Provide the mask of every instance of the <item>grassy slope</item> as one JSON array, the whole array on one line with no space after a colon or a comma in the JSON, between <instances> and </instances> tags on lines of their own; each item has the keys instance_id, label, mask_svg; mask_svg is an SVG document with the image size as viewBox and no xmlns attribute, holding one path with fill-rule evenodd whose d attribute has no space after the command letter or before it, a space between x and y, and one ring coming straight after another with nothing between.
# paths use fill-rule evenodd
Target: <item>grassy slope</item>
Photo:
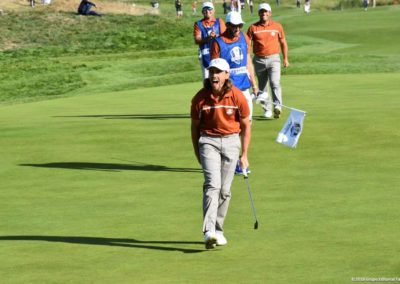
<instances>
[{"instance_id":1,"label":"grassy slope","mask_svg":"<svg viewBox=\"0 0 400 284\"><path fill-rule=\"evenodd\" d=\"M70 13L47 13L43 10L38 12L10 13L0 18L0 46L4 48L15 45L20 48L7 50L0 54L0 102L13 102L42 99L68 95L90 84L97 85L97 81L90 81L90 78L100 73L99 81L103 81L104 76L108 78L106 84L102 84L98 87L103 90L111 82L116 82L115 78L131 79L130 85L117 88L128 89L149 86L147 82L132 81L132 77L148 78L150 72L157 74L176 71L182 75L196 68L198 63L191 61L180 62L181 50L189 46L191 50L188 54L192 56L197 53L191 39L186 36L192 32L192 26L185 22L176 22L174 18L152 16L134 17L126 15L107 15L101 18L83 17ZM146 66L141 62L145 56L156 58L161 52L161 57L170 57L170 61L154 64L155 60ZM114 75L109 68L114 67L118 72ZM195 81L197 77L190 76L186 80ZM151 80L152 85L159 82L159 78ZM108 91L116 89L113 85ZM143 67L134 69L135 65ZM118 67L112 63L117 61ZM169 48L176 49L166 52ZM130 72L119 73L122 70ZM163 84L170 84L169 80ZM151 51L146 55L146 50ZM141 72L146 68L147 72Z\"/></svg>"},{"instance_id":2,"label":"grassy slope","mask_svg":"<svg viewBox=\"0 0 400 284\"><path fill-rule=\"evenodd\" d=\"M42 11L35 13L10 14L0 18L0 43L4 47L17 44L20 48L0 53L0 103L4 104L99 92L116 91L182 82L194 82L200 80L196 52L191 36L193 22L197 17L186 16L182 21L176 21L171 13L172 7L167 7L164 13L170 17L147 16L143 17L133 17L126 15L107 15L101 19L80 17L70 13L46 13ZM327 18L327 12L316 12L306 17L301 10L293 8L283 7L275 11L276 18L284 23L290 48L292 66L284 74L312 74L398 72L400 68L400 60L396 50L400 40L395 31L400 27L395 18L399 11L398 7L377 8L373 11L331 12ZM256 20L255 16L243 15L248 24Z\"/></svg>"}]
</instances>

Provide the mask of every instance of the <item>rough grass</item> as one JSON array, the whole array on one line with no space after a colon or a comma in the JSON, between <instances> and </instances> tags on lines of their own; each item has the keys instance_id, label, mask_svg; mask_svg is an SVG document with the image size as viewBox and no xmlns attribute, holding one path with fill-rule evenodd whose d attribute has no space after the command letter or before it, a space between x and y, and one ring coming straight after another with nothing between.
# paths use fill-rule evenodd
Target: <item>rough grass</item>
<instances>
[{"instance_id":1,"label":"rough grass","mask_svg":"<svg viewBox=\"0 0 400 284\"><path fill-rule=\"evenodd\" d=\"M0 17L0 46L3 50L0 55L0 103L7 103L37 100L102 91L115 91L182 82L193 82L201 79L196 57L197 52L191 36L193 23L197 17L188 16L178 21L174 17L150 16L133 17L128 15L117 15L111 14L101 18L91 17L81 17L72 13L36 11L31 13L11 13ZM397 47L400 43L396 30L400 28L396 17L399 11L398 7L377 8L372 11L357 10L340 12L316 12L306 17L301 11L280 7L274 14L276 19L282 22L285 28L290 49L291 67L283 72L288 75L301 74L326 74L396 72L400 71L400 63ZM255 16L244 15L247 25L256 20Z\"/></svg>"},{"instance_id":2,"label":"rough grass","mask_svg":"<svg viewBox=\"0 0 400 284\"><path fill-rule=\"evenodd\" d=\"M122 78L132 75L138 83L132 82L124 86L130 88L136 88L155 84L159 79L150 82L143 77L150 73L166 75L170 73L179 72L181 77L196 65L195 61L185 63L180 59L181 51L176 51L178 47L192 46L192 40L185 36L191 32L192 27L183 23L176 23L172 20L155 16L148 16L138 17L110 15L102 18L82 17L73 14L37 12L33 13L12 13L0 18L1 25L0 42L3 49L8 49L0 53L0 85L0 102L14 102L55 97L67 94L84 86L102 69L102 76L108 79L98 87L110 90L110 86L103 86L108 82L112 82L115 74L108 72L114 70L119 74L125 69L130 72L122 73ZM142 68L134 68L127 66L128 62L122 62L126 58L135 65L142 67L140 61L146 57L146 50L150 50L150 57L166 57L162 54L174 54L175 58L171 61L162 60L158 64L155 59L152 66L147 64L148 72L141 74ZM118 62L126 66L118 71L117 65L109 64L113 58L119 58ZM166 84L171 83L171 79L161 80ZM190 53L195 56L196 52L194 46ZM93 75L87 75L87 71L94 71ZM170 29L171 24L177 29ZM196 78L190 77L193 82Z\"/></svg>"}]
</instances>

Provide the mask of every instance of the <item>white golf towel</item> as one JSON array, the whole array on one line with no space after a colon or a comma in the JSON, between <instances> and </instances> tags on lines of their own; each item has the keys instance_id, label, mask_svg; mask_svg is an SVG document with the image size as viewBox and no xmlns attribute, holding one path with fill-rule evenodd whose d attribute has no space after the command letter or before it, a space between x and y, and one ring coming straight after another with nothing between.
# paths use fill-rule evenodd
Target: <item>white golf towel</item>
<instances>
[{"instance_id":1,"label":"white golf towel","mask_svg":"<svg viewBox=\"0 0 400 284\"><path fill-rule=\"evenodd\" d=\"M306 114L306 112L300 110L292 109L291 108L291 112L284 126L281 131L280 131L276 140L277 142L292 148L295 148L297 144L303 129L303 121Z\"/></svg>"}]
</instances>

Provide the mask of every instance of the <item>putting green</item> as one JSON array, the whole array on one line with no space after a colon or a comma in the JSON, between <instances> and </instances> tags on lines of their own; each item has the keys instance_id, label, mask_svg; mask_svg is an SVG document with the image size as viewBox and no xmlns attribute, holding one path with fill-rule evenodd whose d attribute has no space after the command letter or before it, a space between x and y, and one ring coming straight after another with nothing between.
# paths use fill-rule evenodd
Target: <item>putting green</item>
<instances>
[{"instance_id":1,"label":"putting green","mask_svg":"<svg viewBox=\"0 0 400 284\"><path fill-rule=\"evenodd\" d=\"M400 74L382 74L283 76L284 104L307 111L303 133L297 149L289 149L274 141L289 112L279 120L264 120L257 105L250 156L251 170L250 182L260 223L257 231L253 230L254 222L245 184L241 177L235 177L232 203L226 223L227 247L205 252L201 232L201 196L202 174L191 149L189 110L190 100L199 87L200 83L99 94L0 107L0 154L2 161L0 172L0 217L1 280L7 283L227 283L347 283L354 277L398 277L399 263L396 250L399 246L398 174L400 166L398 159L400 132L397 127L399 115L398 85Z\"/></svg>"}]
</instances>

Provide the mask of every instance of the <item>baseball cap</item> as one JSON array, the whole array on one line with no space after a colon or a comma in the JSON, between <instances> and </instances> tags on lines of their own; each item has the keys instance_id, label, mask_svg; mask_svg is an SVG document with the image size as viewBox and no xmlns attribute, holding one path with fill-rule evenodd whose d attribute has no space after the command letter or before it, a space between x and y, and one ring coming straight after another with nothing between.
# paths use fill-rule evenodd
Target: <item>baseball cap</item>
<instances>
[{"instance_id":1,"label":"baseball cap","mask_svg":"<svg viewBox=\"0 0 400 284\"><path fill-rule=\"evenodd\" d=\"M230 68L228 62L222 58L218 58L211 60L211 61L208 67L207 68L208 70L213 67L219 69L219 70L229 72L230 70Z\"/></svg>"},{"instance_id":2,"label":"baseball cap","mask_svg":"<svg viewBox=\"0 0 400 284\"><path fill-rule=\"evenodd\" d=\"M269 11L272 12L271 6L267 3L261 3L259 6L258 11L263 10Z\"/></svg>"},{"instance_id":3,"label":"baseball cap","mask_svg":"<svg viewBox=\"0 0 400 284\"><path fill-rule=\"evenodd\" d=\"M204 2L202 5L202 9L208 8L206 9L214 9L214 6L212 2Z\"/></svg>"},{"instance_id":4,"label":"baseball cap","mask_svg":"<svg viewBox=\"0 0 400 284\"><path fill-rule=\"evenodd\" d=\"M244 24L240 13L234 11L229 13L228 13L226 17L226 23L230 23L234 25L237 25Z\"/></svg>"}]
</instances>

